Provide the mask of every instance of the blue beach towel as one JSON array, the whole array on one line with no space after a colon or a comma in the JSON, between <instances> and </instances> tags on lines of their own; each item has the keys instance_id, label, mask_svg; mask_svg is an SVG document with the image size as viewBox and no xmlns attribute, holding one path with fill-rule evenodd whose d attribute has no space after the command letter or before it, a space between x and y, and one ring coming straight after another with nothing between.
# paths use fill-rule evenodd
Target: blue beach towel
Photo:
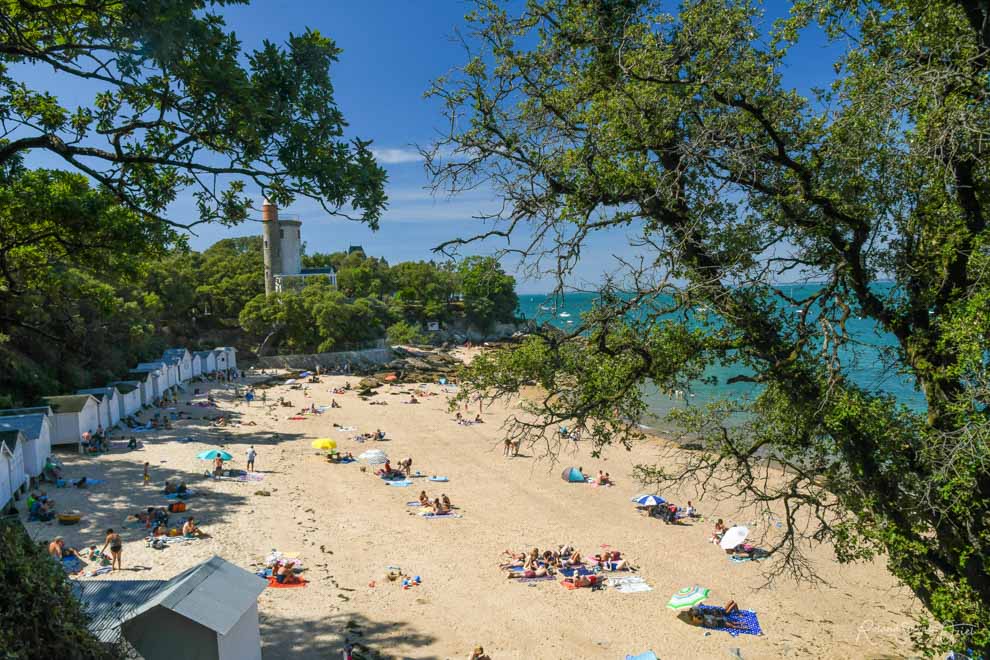
<instances>
[{"instance_id":1,"label":"blue beach towel","mask_svg":"<svg viewBox=\"0 0 990 660\"><path fill-rule=\"evenodd\" d=\"M576 568L563 568L559 569L559 573L567 577L574 577L575 573L579 576L588 576L596 574L585 567L581 566Z\"/></svg>"},{"instance_id":2,"label":"blue beach towel","mask_svg":"<svg viewBox=\"0 0 990 660\"><path fill-rule=\"evenodd\" d=\"M62 566L66 573L71 574L82 571L85 565L80 559L74 556L70 556L62 558Z\"/></svg>"},{"instance_id":3,"label":"blue beach towel","mask_svg":"<svg viewBox=\"0 0 990 660\"><path fill-rule=\"evenodd\" d=\"M634 656L632 655L627 655L625 660L659 660L658 656L652 651L648 651Z\"/></svg>"},{"instance_id":4,"label":"blue beach towel","mask_svg":"<svg viewBox=\"0 0 990 660\"><path fill-rule=\"evenodd\" d=\"M357 460L351 457L346 457L348 458L339 459L336 463L345 464L355 462Z\"/></svg>"},{"instance_id":5,"label":"blue beach towel","mask_svg":"<svg viewBox=\"0 0 990 660\"><path fill-rule=\"evenodd\" d=\"M447 482L449 481L448 477L444 476L432 476L428 479L433 482Z\"/></svg>"},{"instance_id":6,"label":"blue beach towel","mask_svg":"<svg viewBox=\"0 0 990 660\"><path fill-rule=\"evenodd\" d=\"M742 625L739 629L723 627L719 628L704 628L707 630L714 630L726 632L733 636L737 636L741 634L754 635L763 635L757 616L755 612L746 610L739 610L725 617L730 622ZM701 611L710 611L716 613L721 613L725 611L720 607L700 605L698 606Z\"/></svg>"},{"instance_id":7,"label":"blue beach towel","mask_svg":"<svg viewBox=\"0 0 990 660\"><path fill-rule=\"evenodd\" d=\"M390 486L401 487L406 487L412 485L412 481L404 480L396 480L394 481L386 481L385 483Z\"/></svg>"}]
</instances>

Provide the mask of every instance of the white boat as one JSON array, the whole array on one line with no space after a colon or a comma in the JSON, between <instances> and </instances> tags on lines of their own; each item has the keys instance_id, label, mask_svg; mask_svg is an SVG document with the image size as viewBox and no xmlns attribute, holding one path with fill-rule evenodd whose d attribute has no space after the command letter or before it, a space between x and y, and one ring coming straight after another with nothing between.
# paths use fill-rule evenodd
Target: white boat
<instances>
[{"instance_id":1,"label":"white boat","mask_svg":"<svg viewBox=\"0 0 990 660\"><path fill-rule=\"evenodd\" d=\"M567 318L571 316L569 313L565 312L562 312L558 315L562 318Z\"/></svg>"}]
</instances>

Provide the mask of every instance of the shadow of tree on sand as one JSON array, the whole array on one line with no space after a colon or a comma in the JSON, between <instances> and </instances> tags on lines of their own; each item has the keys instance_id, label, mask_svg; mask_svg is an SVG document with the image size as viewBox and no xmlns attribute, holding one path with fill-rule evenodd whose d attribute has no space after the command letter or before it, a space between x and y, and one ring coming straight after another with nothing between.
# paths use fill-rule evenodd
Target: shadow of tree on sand
<instances>
[{"instance_id":1,"label":"shadow of tree on sand","mask_svg":"<svg viewBox=\"0 0 990 660\"><path fill-rule=\"evenodd\" d=\"M354 644L354 658L377 659L406 658L414 649L427 647L436 641L435 637L417 631L410 622L398 621L375 621L356 613L340 612L316 619L305 617L288 617L275 612L267 612L260 615L263 657L267 660L272 660L289 657L300 660L334 658L340 657L347 643ZM421 658L428 660L440 658L436 655L416 654Z\"/></svg>"}]
</instances>

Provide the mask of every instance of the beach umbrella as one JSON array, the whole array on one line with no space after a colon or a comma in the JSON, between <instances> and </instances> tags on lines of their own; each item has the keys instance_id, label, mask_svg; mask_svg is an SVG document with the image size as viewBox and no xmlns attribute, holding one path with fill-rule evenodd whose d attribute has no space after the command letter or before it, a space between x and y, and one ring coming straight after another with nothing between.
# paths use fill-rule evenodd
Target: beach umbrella
<instances>
[{"instance_id":1,"label":"beach umbrella","mask_svg":"<svg viewBox=\"0 0 990 660\"><path fill-rule=\"evenodd\" d=\"M677 610L684 609L692 607L701 603L709 597L710 589L694 585L696 586L682 588L672 596L667 605L668 609Z\"/></svg>"},{"instance_id":2,"label":"beach umbrella","mask_svg":"<svg viewBox=\"0 0 990 660\"><path fill-rule=\"evenodd\" d=\"M641 495L633 500L638 506L652 506L664 504L666 501L661 497L654 495Z\"/></svg>"},{"instance_id":3,"label":"beach umbrella","mask_svg":"<svg viewBox=\"0 0 990 660\"><path fill-rule=\"evenodd\" d=\"M720 547L725 550L731 550L740 544L744 542L747 537L749 532L748 528L741 526L734 526L725 531L720 541Z\"/></svg>"},{"instance_id":4,"label":"beach umbrella","mask_svg":"<svg viewBox=\"0 0 990 660\"><path fill-rule=\"evenodd\" d=\"M213 449L213 450L204 451L197 455L197 458L204 460L215 460L218 456L225 461L229 461L233 458L231 454L220 450Z\"/></svg>"},{"instance_id":5,"label":"beach umbrella","mask_svg":"<svg viewBox=\"0 0 990 660\"><path fill-rule=\"evenodd\" d=\"M360 454L358 459L372 465L378 465L383 464L389 460L387 456L381 450L371 450Z\"/></svg>"},{"instance_id":6,"label":"beach umbrella","mask_svg":"<svg viewBox=\"0 0 990 660\"><path fill-rule=\"evenodd\" d=\"M321 438L313 441L311 444L312 448L323 450L331 450L336 449L337 445L336 441L332 439L326 438Z\"/></svg>"}]
</instances>

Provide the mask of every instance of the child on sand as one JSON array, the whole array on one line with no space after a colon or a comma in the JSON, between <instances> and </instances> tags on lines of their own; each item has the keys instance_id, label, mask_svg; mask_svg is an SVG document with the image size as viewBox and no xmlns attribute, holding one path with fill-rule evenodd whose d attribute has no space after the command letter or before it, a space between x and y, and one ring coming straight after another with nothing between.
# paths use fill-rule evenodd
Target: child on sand
<instances>
[{"instance_id":1,"label":"child on sand","mask_svg":"<svg viewBox=\"0 0 990 660\"><path fill-rule=\"evenodd\" d=\"M149 462L145 462L143 468L143 484L147 486L150 482L150 466Z\"/></svg>"}]
</instances>

